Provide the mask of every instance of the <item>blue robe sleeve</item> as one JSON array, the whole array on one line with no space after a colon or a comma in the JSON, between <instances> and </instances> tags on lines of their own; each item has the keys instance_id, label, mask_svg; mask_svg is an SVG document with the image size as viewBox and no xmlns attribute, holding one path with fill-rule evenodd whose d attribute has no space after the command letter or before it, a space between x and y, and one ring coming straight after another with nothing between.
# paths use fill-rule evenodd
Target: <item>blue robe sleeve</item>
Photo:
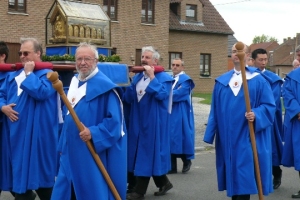
<instances>
[{"instance_id":1,"label":"blue robe sleeve","mask_svg":"<svg viewBox=\"0 0 300 200\"><path fill-rule=\"evenodd\" d=\"M215 135L218 130L217 121L217 116L215 116L216 112L215 111L216 107L215 102L215 98L217 94L216 93L216 89L217 85L215 85L212 96L211 108L208 120L207 126L205 132L203 141L210 144L214 144L213 143L215 136Z\"/></svg>"},{"instance_id":2,"label":"blue robe sleeve","mask_svg":"<svg viewBox=\"0 0 300 200\"><path fill-rule=\"evenodd\" d=\"M107 149L116 144L117 141L122 137L121 133L122 115L120 100L114 91L111 91L108 95L108 99L106 107L107 107L106 112L106 116L102 121L102 122L95 126L92 126L88 127L91 133L93 142L97 153L99 153Z\"/></svg>"},{"instance_id":3,"label":"blue robe sleeve","mask_svg":"<svg viewBox=\"0 0 300 200\"><path fill-rule=\"evenodd\" d=\"M190 100L190 92L191 92L189 80L184 82L176 89L174 87L173 92L173 102L188 101Z\"/></svg>"},{"instance_id":4,"label":"blue robe sleeve","mask_svg":"<svg viewBox=\"0 0 300 200\"><path fill-rule=\"evenodd\" d=\"M42 75L41 77L37 76L33 73L32 73L21 83L20 88L26 92L29 95L36 100L45 100L49 99L49 97L53 95L55 91L53 87L52 88L52 83L47 79L46 74Z\"/></svg>"},{"instance_id":5,"label":"blue robe sleeve","mask_svg":"<svg viewBox=\"0 0 300 200\"><path fill-rule=\"evenodd\" d=\"M2 107L3 106L7 105L7 100L6 102L7 98L6 89L7 85L6 87L7 80L5 80L1 86L0 89L0 110Z\"/></svg>"},{"instance_id":6,"label":"blue robe sleeve","mask_svg":"<svg viewBox=\"0 0 300 200\"><path fill-rule=\"evenodd\" d=\"M300 107L299 103L295 97L293 93L293 89L297 83L298 82L296 82L289 78L286 78L285 82L284 83L284 88L283 92L284 104L286 112L286 114L290 120L294 120L292 119L299 114L297 113L300 113Z\"/></svg>"},{"instance_id":7,"label":"blue robe sleeve","mask_svg":"<svg viewBox=\"0 0 300 200\"><path fill-rule=\"evenodd\" d=\"M135 95L134 94L134 90L133 92L134 88L132 83L130 86L126 87L126 89L123 95L123 96L122 100L126 102L127 103L132 103L133 99Z\"/></svg>"},{"instance_id":8,"label":"blue robe sleeve","mask_svg":"<svg viewBox=\"0 0 300 200\"><path fill-rule=\"evenodd\" d=\"M257 107L250 109L254 112L255 116L255 123L254 121L255 127L254 126L255 132L257 132L262 131L273 124L274 120L275 110L276 112L275 102L273 94L271 88L269 84L265 84L259 87L261 91L260 96L260 105ZM251 96L255 96L255 94L250 94L250 99L251 97Z\"/></svg>"},{"instance_id":9,"label":"blue robe sleeve","mask_svg":"<svg viewBox=\"0 0 300 200\"><path fill-rule=\"evenodd\" d=\"M154 95L157 100L163 100L169 98L170 93L170 89L166 83L167 82L164 82L160 83L157 78L153 78L155 79L151 80L145 91L151 94L155 94Z\"/></svg>"}]
</instances>

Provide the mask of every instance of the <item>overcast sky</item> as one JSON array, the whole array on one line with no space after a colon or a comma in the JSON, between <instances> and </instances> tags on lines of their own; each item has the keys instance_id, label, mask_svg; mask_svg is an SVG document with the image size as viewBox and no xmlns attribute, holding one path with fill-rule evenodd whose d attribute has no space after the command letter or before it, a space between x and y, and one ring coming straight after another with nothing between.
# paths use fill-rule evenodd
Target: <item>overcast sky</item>
<instances>
[{"instance_id":1,"label":"overcast sky","mask_svg":"<svg viewBox=\"0 0 300 200\"><path fill-rule=\"evenodd\" d=\"M300 0L209 0L215 7L223 18L235 33L234 35L238 41L240 41L248 45L252 43L253 38L256 36L260 36L263 34L276 38L280 44L282 43L284 38L290 37L292 38L296 36L296 33L300 33Z\"/></svg>"}]
</instances>

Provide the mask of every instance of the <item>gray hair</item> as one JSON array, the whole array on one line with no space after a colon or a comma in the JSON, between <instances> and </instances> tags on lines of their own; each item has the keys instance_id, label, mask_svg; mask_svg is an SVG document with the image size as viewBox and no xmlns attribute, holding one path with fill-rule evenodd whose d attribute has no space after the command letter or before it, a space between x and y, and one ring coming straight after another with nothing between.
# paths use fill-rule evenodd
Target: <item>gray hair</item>
<instances>
[{"instance_id":1,"label":"gray hair","mask_svg":"<svg viewBox=\"0 0 300 200\"><path fill-rule=\"evenodd\" d=\"M171 61L173 62L175 60L180 60L181 61L181 65L184 66L184 61L180 58L176 57L178 58L175 58Z\"/></svg>"},{"instance_id":2,"label":"gray hair","mask_svg":"<svg viewBox=\"0 0 300 200\"><path fill-rule=\"evenodd\" d=\"M25 43L26 42L31 42L33 44L34 52L36 52L40 51L40 58L41 58L43 53L43 49L41 43L35 38L20 38L20 43L21 45Z\"/></svg>"},{"instance_id":3,"label":"gray hair","mask_svg":"<svg viewBox=\"0 0 300 200\"><path fill-rule=\"evenodd\" d=\"M296 47L295 52L299 52L300 50L300 45Z\"/></svg>"},{"instance_id":4,"label":"gray hair","mask_svg":"<svg viewBox=\"0 0 300 200\"><path fill-rule=\"evenodd\" d=\"M76 56L78 49L83 48L81 47L86 47L90 49L94 52L95 56L95 57L98 61L99 55L98 57L98 52L96 46L93 45L86 42L81 42L77 48L75 53L75 57Z\"/></svg>"},{"instance_id":5,"label":"gray hair","mask_svg":"<svg viewBox=\"0 0 300 200\"><path fill-rule=\"evenodd\" d=\"M142 48L142 54L147 51L154 53L152 55L152 60L156 60L155 59L159 60L160 56L160 55L157 50L154 50L156 49L152 46L146 46Z\"/></svg>"}]
</instances>

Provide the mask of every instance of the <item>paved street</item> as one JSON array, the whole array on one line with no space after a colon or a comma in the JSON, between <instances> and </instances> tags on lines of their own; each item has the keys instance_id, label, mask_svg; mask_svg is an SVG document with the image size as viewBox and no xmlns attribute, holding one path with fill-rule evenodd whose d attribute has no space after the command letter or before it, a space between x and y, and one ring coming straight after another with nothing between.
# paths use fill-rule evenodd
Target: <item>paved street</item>
<instances>
[{"instance_id":1,"label":"paved street","mask_svg":"<svg viewBox=\"0 0 300 200\"><path fill-rule=\"evenodd\" d=\"M146 196L146 200L226 200L226 199L230 200L230 198L226 197L226 193L217 191L216 175L215 166L215 157L213 149L212 151L201 151L197 153L196 158L193 162L191 170L186 174L181 173L168 175L170 180L173 184L174 188L169 191L165 196L159 197L155 197L153 194L157 189L154 184L152 180L151 180ZM283 168L283 174L282 185L275 192L263 199L268 200L291 200L291 194L294 193L300 189L300 180L298 177L298 173L292 168ZM0 199L3 200L14 200L10 193L4 192ZM258 200L258 195L252 195L250 200ZM179 171L182 167L181 162L178 158L178 167Z\"/></svg>"},{"instance_id":2,"label":"paved street","mask_svg":"<svg viewBox=\"0 0 300 200\"><path fill-rule=\"evenodd\" d=\"M217 188L215 162L215 156L213 146L206 144L202 140L205 129L208 115L210 107L207 105L199 104L199 98L193 98L196 132L195 143L197 152L190 171L186 174L180 173L168 175L174 187L165 196L159 197L155 197L153 194L157 189L151 179L146 196L146 200L225 200L230 198L226 197L226 192L218 192ZM296 171L292 168L282 168L283 172L282 185L273 193L263 199L268 200L286 200L291 199L291 194L297 192L300 188L300 180ZM10 193L4 192L0 198L0 200L14 200ZM178 159L178 171L182 168L181 160ZM252 195L250 200L258 200L258 195ZM211 150L204 150L209 149Z\"/></svg>"}]
</instances>

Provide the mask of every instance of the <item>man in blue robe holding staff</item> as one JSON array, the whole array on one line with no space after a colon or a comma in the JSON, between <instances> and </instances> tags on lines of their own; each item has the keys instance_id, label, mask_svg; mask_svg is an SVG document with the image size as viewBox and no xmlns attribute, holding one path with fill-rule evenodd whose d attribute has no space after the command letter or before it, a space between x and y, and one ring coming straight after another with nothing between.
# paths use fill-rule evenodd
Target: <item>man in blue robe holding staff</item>
<instances>
[{"instance_id":1,"label":"man in blue robe holding staff","mask_svg":"<svg viewBox=\"0 0 300 200\"><path fill-rule=\"evenodd\" d=\"M271 126L274 120L275 109L276 109L271 89L268 83L259 73L255 72L256 69L248 67L245 69L249 92L251 108L251 112L246 112L243 84L241 74L240 62L237 56L237 50L234 43L231 56L234 64L234 69L220 76L216 80L213 92L211 108L207 126L204 137L204 141L211 144L215 141L217 177L219 191L227 190L227 195L234 200L249 200L251 194L257 194L258 192L255 173L254 158L250 138L250 133L248 124L248 120L254 124L254 128L259 164L263 194L266 195L273 191L272 182L272 164L271 131ZM247 46L244 46L244 52L248 52ZM244 57L245 64L249 53Z\"/></svg>"},{"instance_id":2,"label":"man in blue robe holding staff","mask_svg":"<svg viewBox=\"0 0 300 200\"><path fill-rule=\"evenodd\" d=\"M127 142L125 132L125 123L123 113L122 103L118 93L118 87L105 75L97 68L98 53L96 47L86 43L81 43L77 49L75 54L77 74L73 77L68 91L67 98L84 127L84 131L79 131L75 122L69 112L65 115L62 131L59 142L59 152L61 152L60 165L51 200L65 199L68 200L95 200L99 199L111 200L115 199L111 190L103 175L97 165L86 143L87 141L91 142L119 195L122 200L126 198L127 151Z\"/></svg>"},{"instance_id":3,"label":"man in blue robe holding staff","mask_svg":"<svg viewBox=\"0 0 300 200\"><path fill-rule=\"evenodd\" d=\"M47 79L46 74L52 70L47 69L35 70L35 62L41 62L42 48L39 42L34 38L21 38L21 45L19 55L24 68L9 74L6 78L0 90L0 106L1 110L6 116L3 125L4 127L3 134L7 134L8 142L5 147L9 149L11 160L6 160L6 163L0 163L6 168L2 168L1 177L5 176L7 181L2 186L4 190L9 190L15 192L15 200L34 200L36 195L32 190L35 190L41 200L49 200L51 196L52 188L53 187L57 170L57 156L56 152L58 136L58 97L56 92L52 87L51 82Z\"/></svg>"}]
</instances>

